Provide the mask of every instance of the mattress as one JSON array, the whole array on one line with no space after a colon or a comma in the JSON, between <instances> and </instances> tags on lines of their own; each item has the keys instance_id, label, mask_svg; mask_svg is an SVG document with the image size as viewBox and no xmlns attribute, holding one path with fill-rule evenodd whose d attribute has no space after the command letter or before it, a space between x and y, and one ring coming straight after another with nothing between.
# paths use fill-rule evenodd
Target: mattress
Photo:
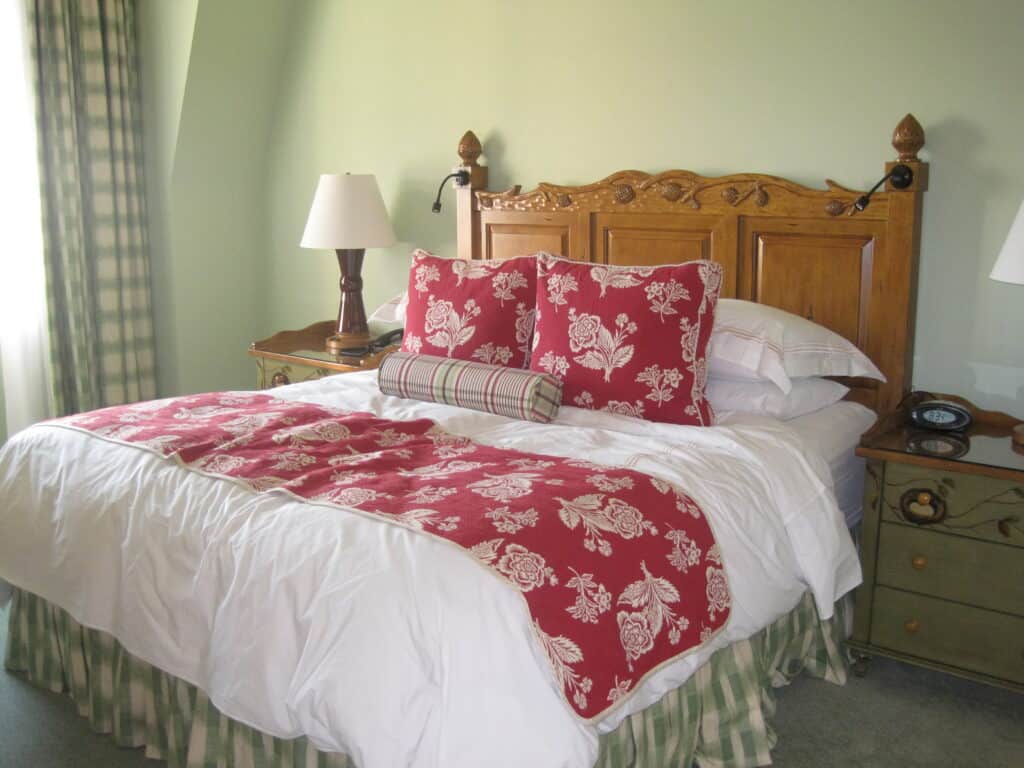
<instances>
[{"instance_id":1,"label":"mattress","mask_svg":"<svg viewBox=\"0 0 1024 768\"><path fill-rule=\"evenodd\" d=\"M811 451L818 453L829 465L837 503L845 518L848 527L852 528L860 522L862 515L865 460L854 453L862 434L876 422L877 416L874 412L862 405L850 402L841 402L816 412L789 421L788 425L795 430Z\"/></svg>"},{"instance_id":2,"label":"mattress","mask_svg":"<svg viewBox=\"0 0 1024 768\"><path fill-rule=\"evenodd\" d=\"M843 401L815 412L782 423L794 430L805 445L808 452L822 458L828 465L832 482L832 487L838 506L844 517L848 528L854 528L862 518L863 489L865 460L855 455L855 450L863 433L875 423L878 415L861 404ZM766 418L736 413L724 415L720 423L733 425L761 423Z\"/></svg>"}]
</instances>

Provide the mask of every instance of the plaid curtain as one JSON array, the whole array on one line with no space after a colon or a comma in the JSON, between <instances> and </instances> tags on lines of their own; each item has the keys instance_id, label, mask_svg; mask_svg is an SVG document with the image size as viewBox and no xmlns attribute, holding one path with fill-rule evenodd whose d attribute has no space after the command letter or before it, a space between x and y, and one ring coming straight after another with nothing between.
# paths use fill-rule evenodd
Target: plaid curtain
<instances>
[{"instance_id":1,"label":"plaid curtain","mask_svg":"<svg viewBox=\"0 0 1024 768\"><path fill-rule=\"evenodd\" d=\"M155 360L142 146L141 105L137 60L136 9L134 0L25 0L39 137L40 176L54 400L59 415L155 397Z\"/></svg>"}]
</instances>

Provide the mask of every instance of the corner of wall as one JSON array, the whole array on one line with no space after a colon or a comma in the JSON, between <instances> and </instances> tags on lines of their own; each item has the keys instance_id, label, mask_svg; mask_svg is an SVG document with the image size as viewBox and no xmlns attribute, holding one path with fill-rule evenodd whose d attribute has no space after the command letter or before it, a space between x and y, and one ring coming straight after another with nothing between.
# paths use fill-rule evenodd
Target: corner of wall
<instances>
[{"instance_id":1,"label":"corner of wall","mask_svg":"<svg viewBox=\"0 0 1024 768\"><path fill-rule=\"evenodd\" d=\"M158 394L162 396L179 391L179 372L175 362L178 352L178 341L174 332L176 321L175 307L169 296L173 296L175 276L170 264L173 248L169 191L187 82L198 12L198 0L140 0L138 17L144 141L146 156L147 202L151 255L151 285L153 298L157 356Z\"/></svg>"},{"instance_id":2,"label":"corner of wall","mask_svg":"<svg viewBox=\"0 0 1024 768\"><path fill-rule=\"evenodd\" d=\"M268 252L266 215L267 145L281 74L280 65L289 35L292 7L276 0L218 0L194 4L195 16L176 122L165 116L164 163L159 171L167 201L161 210L163 230L156 232L162 242L153 284L158 295L159 358L162 394L251 387L255 370L245 351L250 342L264 334Z\"/></svg>"}]
</instances>

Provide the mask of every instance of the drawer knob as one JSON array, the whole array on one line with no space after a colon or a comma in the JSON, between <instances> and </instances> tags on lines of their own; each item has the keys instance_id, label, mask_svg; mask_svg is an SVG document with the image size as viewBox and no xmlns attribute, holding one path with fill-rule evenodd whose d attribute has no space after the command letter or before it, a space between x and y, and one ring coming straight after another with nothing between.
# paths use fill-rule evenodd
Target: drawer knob
<instances>
[{"instance_id":1,"label":"drawer knob","mask_svg":"<svg viewBox=\"0 0 1024 768\"><path fill-rule=\"evenodd\" d=\"M912 558L911 563L914 570L921 571L925 569L927 565L927 559L925 556L917 555Z\"/></svg>"},{"instance_id":2,"label":"drawer knob","mask_svg":"<svg viewBox=\"0 0 1024 768\"><path fill-rule=\"evenodd\" d=\"M900 510L903 518L909 522L921 525L934 524L942 521L946 516L946 505L944 500L939 496L925 488L913 488L903 493L900 498Z\"/></svg>"},{"instance_id":3,"label":"drawer knob","mask_svg":"<svg viewBox=\"0 0 1024 768\"><path fill-rule=\"evenodd\" d=\"M916 619L910 619L904 623L904 627L905 631L909 634L916 634L920 629L920 621Z\"/></svg>"}]
</instances>

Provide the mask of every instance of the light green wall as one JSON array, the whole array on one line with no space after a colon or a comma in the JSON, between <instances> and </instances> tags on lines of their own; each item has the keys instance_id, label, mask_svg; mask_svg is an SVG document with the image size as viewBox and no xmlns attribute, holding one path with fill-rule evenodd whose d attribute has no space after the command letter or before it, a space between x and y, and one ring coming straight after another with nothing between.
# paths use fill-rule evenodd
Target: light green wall
<instances>
[{"instance_id":1,"label":"light green wall","mask_svg":"<svg viewBox=\"0 0 1024 768\"><path fill-rule=\"evenodd\" d=\"M187 77L199 0L139 0L139 47L142 52L142 84L147 134L147 171L156 174L156 178L167 179L171 174Z\"/></svg>"},{"instance_id":2,"label":"light green wall","mask_svg":"<svg viewBox=\"0 0 1024 768\"><path fill-rule=\"evenodd\" d=\"M151 45L143 50L147 143L150 149L151 211L160 392L166 394L248 387L255 382L254 366L244 353L250 341L268 334L273 327L264 309L268 255L265 202L267 146L284 47L289 39L290 5L276 0L185 0L149 0L143 4L142 39Z\"/></svg>"},{"instance_id":3,"label":"light green wall","mask_svg":"<svg viewBox=\"0 0 1024 768\"><path fill-rule=\"evenodd\" d=\"M1022 411L1024 398L1024 288L995 284L986 278L1024 191L1024 106L1016 80L1024 69L1024 51L1016 38L1024 25L1024 4L1014 0L864 0L853 5L823 0L614 2L522 2L309 0L288 5L288 24L271 0L254 3L243 15L222 0L202 0L179 138L214 135L215 145L184 167L201 179L224 150L236 159L233 170L263 142L262 176L231 178L202 190L193 178L186 186L211 220L266 222L244 250L231 232L192 232L191 247L204 253L181 265L174 297L179 339L188 318L226 290L240 292L229 308L231 328L207 339L196 359L211 367L188 383L207 388L235 373L239 343L265 330L294 328L335 315L337 304L337 267L332 255L297 247L318 173L347 171L376 173L402 244L367 256L365 297L369 306L402 289L409 249L415 245L450 252L454 243L454 197L449 189L442 216L429 213L437 182L456 163L455 143L468 127L484 141L492 188L549 181L581 184L622 168L688 168L708 175L751 170L821 186L825 174L851 187L872 185L893 153L888 137L899 118L912 111L928 131L925 158L932 162L931 187L925 200L915 371L916 386L964 394L987 406ZM197 72L257 91L251 118L227 125L213 95L191 97ZM225 5L235 24L212 25L220 35L200 70L195 62L205 14ZM223 75L262 43L261 55L282 65L277 79L238 70L236 82ZM220 250L220 269L211 274L202 267ZM254 296L265 296L265 311L248 313ZM244 263L253 271L246 283L232 281ZM269 119L269 136L255 120Z\"/></svg>"},{"instance_id":4,"label":"light green wall","mask_svg":"<svg viewBox=\"0 0 1024 768\"><path fill-rule=\"evenodd\" d=\"M7 431L6 412L4 396L3 375L2 366L0 366L0 446L7 440Z\"/></svg>"}]
</instances>

